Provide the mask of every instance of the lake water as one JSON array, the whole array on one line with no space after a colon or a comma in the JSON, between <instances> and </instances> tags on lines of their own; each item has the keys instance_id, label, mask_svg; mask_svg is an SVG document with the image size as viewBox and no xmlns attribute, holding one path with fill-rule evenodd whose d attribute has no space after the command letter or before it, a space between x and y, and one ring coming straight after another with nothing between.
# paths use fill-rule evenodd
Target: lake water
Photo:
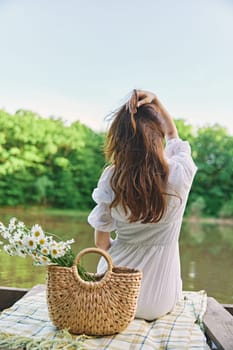
<instances>
[{"instance_id":1,"label":"lake water","mask_svg":"<svg viewBox=\"0 0 233 350\"><path fill-rule=\"evenodd\" d=\"M183 285L183 290L206 290L208 295L216 298L219 302L226 303L233 303L233 226L229 225L207 224L201 224L198 222L186 222L183 223L180 239L180 246L181 262ZM74 238L76 242L73 246L74 251L78 253L81 249L95 245L93 244L93 230L86 222L85 217L64 214L60 213L49 214L28 210L30 209L20 210L7 209L9 210L0 210L0 220L7 224L10 217L15 216L30 226L36 223L40 224L46 232L51 232L59 236L64 240ZM16 287L29 288L36 284L45 283L46 275L46 267L41 267L33 266L30 258L11 257L1 250L0 255L0 285ZM85 267L90 271L95 271L96 265L98 260L98 256L94 254L89 254L82 260Z\"/></svg>"}]
</instances>

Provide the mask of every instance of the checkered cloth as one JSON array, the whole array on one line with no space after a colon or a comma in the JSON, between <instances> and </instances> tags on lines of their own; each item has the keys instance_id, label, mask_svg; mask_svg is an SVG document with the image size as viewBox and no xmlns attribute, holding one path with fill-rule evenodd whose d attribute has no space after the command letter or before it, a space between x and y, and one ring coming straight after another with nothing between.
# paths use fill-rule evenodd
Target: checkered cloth
<instances>
[{"instance_id":1,"label":"checkered cloth","mask_svg":"<svg viewBox=\"0 0 233 350\"><path fill-rule=\"evenodd\" d=\"M23 298L14 304L11 308L4 310L0 316L0 346L7 346L9 349L15 346L24 346L28 349L59 349L114 350L159 350L208 349L205 337L201 329L203 313L205 313L207 302L207 296L205 291L193 292L183 292L183 297L172 312L154 321L150 322L138 319L133 320L126 330L114 336L95 337L77 336L72 336L66 331L58 331L52 324L48 317L45 290L34 295L32 294Z\"/></svg>"}]
</instances>

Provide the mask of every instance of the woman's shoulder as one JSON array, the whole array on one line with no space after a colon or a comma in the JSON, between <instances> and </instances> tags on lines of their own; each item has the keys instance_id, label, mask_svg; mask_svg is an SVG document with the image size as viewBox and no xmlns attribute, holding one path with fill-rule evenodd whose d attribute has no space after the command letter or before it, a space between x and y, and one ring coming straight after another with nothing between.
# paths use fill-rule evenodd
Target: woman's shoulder
<instances>
[{"instance_id":1,"label":"woman's shoulder","mask_svg":"<svg viewBox=\"0 0 233 350\"><path fill-rule=\"evenodd\" d=\"M197 167L194 162L191 153L191 149L190 145L188 141L184 141L178 138L172 139L168 141L166 148L166 155L169 166L169 182L176 190L181 191L185 190L185 192L190 189L195 175L197 170Z\"/></svg>"},{"instance_id":2,"label":"woman's shoulder","mask_svg":"<svg viewBox=\"0 0 233 350\"><path fill-rule=\"evenodd\" d=\"M114 167L113 165L109 165L105 167L99 179L99 183L103 181L108 182L111 177L113 173Z\"/></svg>"},{"instance_id":3,"label":"woman's shoulder","mask_svg":"<svg viewBox=\"0 0 233 350\"><path fill-rule=\"evenodd\" d=\"M167 159L170 166L170 167L174 168L174 171L181 171L186 169L186 170L190 169L191 171L196 172L197 168L193 160L191 152L191 147L188 141L183 141L182 139L178 138L174 138L169 140L168 139L165 149L165 155Z\"/></svg>"},{"instance_id":4,"label":"woman's shoulder","mask_svg":"<svg viewBox=\"0 0 233 350\"><path fill-rule=\"evenodd\" d=\"M111 175L112 177L113 167L111 166L107 166L103 171L98 181L97 187L93 190L92 197L96 203L100 203L102 202L107 203L111 203L113 199L113 192L110 183Z\"/></svg>"},{"instance_id":5,"label":"woman's shoulder","mask_svg":"<svg viewBox=\"0 0 233 350\"><path fill-rule=\"evenodd\" d=\"M170 158L178 154L183 153L189 156L191 156L191 148L189 142L185 140L185 141L178 137L179 138L172 138L167 140L166 143L165 149L165 153L168 158Z\"/></svg>"}]
</instances>

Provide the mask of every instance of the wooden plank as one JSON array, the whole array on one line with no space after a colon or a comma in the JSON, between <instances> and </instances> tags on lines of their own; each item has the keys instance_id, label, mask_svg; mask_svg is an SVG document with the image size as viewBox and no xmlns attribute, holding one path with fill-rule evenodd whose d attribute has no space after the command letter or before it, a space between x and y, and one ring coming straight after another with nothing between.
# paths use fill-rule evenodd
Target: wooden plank
<instances>
[{"instance_id":1,"label":"wooden plank","mask_svg":"<svg viewBox=\"0 0 233 350\"><path fill-rule=\"evenodd\" d=\"M25 298L31 295L34 295L41 292L46 290L46 285L44 284L39 284L41 285L36 285L29 290L28 290L27 294L24 295L24 299Z\"/></svg>"},{"instance_id":2,"label":"wooden plank","mask_svg":"<svg viewBox=\"0 0 233 350\"><path fill-rule=\"evenodd\" d=\"M219 350L233 350L233 317L229 312L225 310L223 306L217 302L214 298L208 296L208 301L207 310L204 316L203 321L205 326L205 330L207 335L215 344Z\"/></svg>"},{"instance_id":3,"label":"wooden plank","mask_svg":"<svg viewBox=\"0 0 233 350\"><path fill-rule=\"evenodd\" d=\"M0 285L0 308L3 304L2 310L6 308L4 303L6 303L6 299L7 299L11 305L7 306L9 307L15 302L21 298L26 298L31 295L34 295L44 290L45 290L46 286L44 285L37 285L30 289L13 288L7 287L1 287ZM14 350L24 350L27 348L23 347L21 347L16 349ZM4 347L5 348L0 347L0 350L8 350L8 348ZM11 301L14 300L13 302Z\"/></svg>"},{"instance_id":4,"label":"wooden plank","mask_svg":"<svg viewBox=\"0 0 233 350\"><path fill-rule=\"evenodd\" d=\"M0 311L11 306L12 305L24 295L28 292L28 289L19 288L3 287L0 286Z\"/></svg>"},{"instance_id":5,"label":"wooden plank","mask_svg":"<svg viewBox=\"0 0 233 350\"><path fill-rule=\"evenodd\" d=\"M21 298L24 297L24 298L31 295L34 295L46 289L46 285L42 284L44 285L37 285L30 289L17 288L5 287L0 286L0 311L9 307L12 305Z\"/></svg>"},{"instance_id":6,"label":"wooden plank","mask_svg":"<svg viewBox=\"0 0 233 350\"><path fill-rule=\"evenodd\" d=\"M223 307L232 315L233 315L233 304L222 304Z\"/></svg>"}]
</instances>

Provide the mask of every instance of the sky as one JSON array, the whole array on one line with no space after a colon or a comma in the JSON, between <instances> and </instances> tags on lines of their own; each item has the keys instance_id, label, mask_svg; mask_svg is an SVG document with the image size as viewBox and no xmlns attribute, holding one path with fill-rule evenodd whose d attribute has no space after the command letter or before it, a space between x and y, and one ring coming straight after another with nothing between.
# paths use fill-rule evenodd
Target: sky
<instances>
[{"instance_id":1,"label":"sky","mask_svg":"<svg viewBox=\"0 0 233 350\"><path fill-rule=\"evenodd\" d=\"M18 109L32 110L45 117L53 116L61 117L68 123L79 120L96 130L105 130L107 125L103 118L124 101L134 88L149 90L156 94L174 118L181 118L198 127L217 123L228 128L229 133L233 134L233 0L88 0L84 1L76 0L0 0L0 107L13 114Z\"/></svg>"}]
</instances>

